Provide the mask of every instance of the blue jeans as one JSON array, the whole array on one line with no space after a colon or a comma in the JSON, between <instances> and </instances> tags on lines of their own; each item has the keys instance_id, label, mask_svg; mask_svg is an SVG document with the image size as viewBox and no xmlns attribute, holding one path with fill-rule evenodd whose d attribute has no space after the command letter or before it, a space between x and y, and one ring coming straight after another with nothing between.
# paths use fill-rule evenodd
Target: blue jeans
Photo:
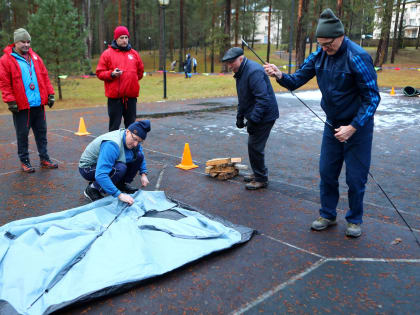
<instances>
[{"instance_id":1,"label":"blue jeans","mask_svg":"<svg viewBox=\"0 0 420 315\"><path fill-rule=\"evenodd\" d=\"M136 175L140 167L141 163L140 164L137 158L135 161L125 164L121 162L116 162L109 174L109 176L114 185L121 183L131 183ZM103 192L103 190L99 184L95 179L96 165L92 165L94 166L83 168L79 168L79 171L83 178L89 181L89 182L93 182L94 187L99 190Z\"/></svg>"},{"instance_id":2,"label":"blue jeans","mask_svg":"<svg viewBox=\"0 0 420 315\"><path fill-rule=\"evenodd\" d=\"M337 215L336 209L339 198L339 182L338 180L344 161L346 165L346 182L348 186L348 191L349 209L345 217L347 222L357 224L362 223L363 209L363 200L371 159L371 153L374 123L372 118L365 126L358 129L346 143L339 142L334 136L333 130L325 124L321 150L320 165L319 163L321 180L320 185L320 195L321 203L320 216L327 219L335 219Z\"/></svg>"}]
</instances>

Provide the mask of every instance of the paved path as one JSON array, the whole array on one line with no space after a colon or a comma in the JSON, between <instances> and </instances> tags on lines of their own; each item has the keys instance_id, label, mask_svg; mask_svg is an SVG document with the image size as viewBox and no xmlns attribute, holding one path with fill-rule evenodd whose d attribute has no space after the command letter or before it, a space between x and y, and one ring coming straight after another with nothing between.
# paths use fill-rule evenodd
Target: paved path
<instances>
[{"instance_id":1,"label":"paved path","mask_svg":"<svg viewBox=\"0 0 420 315\"><path fill-rule=\"evenodd\" d=\"M322 125L308 110L289 94L278 94L280 118L276 123L267 145L266 157L270 175L270 187L261 191L245 191L241 176L221 182L204 175L205 161L214 157L239 156L247 163L246 131L234 128L235 109L191 113L174 116L178 112L221 106L235 106L236 98L227 98L141 105L138 113L151 117L152 129L145 144L151 183L147 190L164 190L167 195L210 213L221 216L235 223L255 228L259 233L246 244L205 258L162 276L137 285L130 290L58 312L62 314L261 314L305 313L366 314L414 314L420 312L420 249L411 234L372 180L367 185L363 234L358 240L344 237L347 196L344 176L340 178L340 197L338 225L324 232L313 232L308 227L317 214L319 203L319 185L318 164ZM33 174L22 173L17 162L14 130L10 115L0 115L0 225L15 220L71 208L87 203L82 193L86 183L77 172L77 162L85 146L96 136L106 132L108 119L105 106L82 110L47 112L49 149L50 155L59 162L59 170L38 170ZM398 96L393 98L383 92L383 100L377 112L371 172L389 195L420 238L420 219L419 198L420 176L419 141L420 107L417 99ZM174 168L180 161L185 142L190 144L193 159L200 167L189 172ZM319 93L302 91L299 96L321 115L319 108ZM82 115L92 136L79 137L74 135ZM38 162L33 136L30 141L32 163L37 166ZM399 238L401 243L392 244Z\"/></svg>"}]
</instances>

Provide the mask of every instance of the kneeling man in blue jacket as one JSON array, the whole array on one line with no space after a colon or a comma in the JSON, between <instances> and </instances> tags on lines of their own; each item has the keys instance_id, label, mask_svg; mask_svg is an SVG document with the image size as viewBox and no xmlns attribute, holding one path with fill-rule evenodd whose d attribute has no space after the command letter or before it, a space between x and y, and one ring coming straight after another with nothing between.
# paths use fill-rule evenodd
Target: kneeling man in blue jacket
<instances>
[{"instance_id":1,"label":"kneeling man in blue jacket","mask_svg":"<svg viewBox=\"0 0 420 315\"><path fill-rule=\"evenodd\" d=\"M326 115L327 121L324 128L320 160L320 196L321 202L320 217L312 223L311 228L315 230L323 230L336 223L336 209L339 198L339 184L338 180L344 161L346 165L346 182L348 186L349 209L346 215L347 226L346 235L352 237L360 237L363 211L363 199L370 165L374 120L373 116L380 101L380 97L377 84L377 76L370 56L365 50L345 36L343 24L334 14L331 9L326 9L321 13L316 32L319 48L307 58L299 70L292 75L284 74L274 64L266 64L264 67L268 75L275 77L278 83L290 90L295 90L316 76L319 87L322 94L321 106Z\"/></svg>"},{"instance_id":2,"label":"kneeling man in blue jacket","mask_svg":"<svg viewBox=\"0 0 420 315\"><path fill-rule=\"evenodd\" d=\"M151 129L149 120L135 121L126 129L122 129L109 132L98 137L87 146L80 159L79 164L79 171L83 178L90 181L83 194L90 200L93 201L103 198L103 192L116 198L131 205L135 200L129 195L139 190L130 185L137 173L141 174L141 185L146 187L149 183L147 176L147 172L146 163L141 144L146 138L147 134Z\"/></svg>"},{"instance_id":3,"label":"kneeling man in blue jacket","mask_svg":"<svg viewBox=\"0 0 420 315\"><path fill-rule=\"evenodd\" d=\"M244 177L247 189L254 190L267 187L268 183L268 171L265 165L264 150L271 130L276 120L279 116L277 101L270 81L262 66L255 62L246 58L242 49L238 47L233 47L227 51L222 60L234 74L239 104L238 105L236 126L239 128L247 127L248 136L248 151L250 163L253 173L249 176ZM245 125L245 117L247 121Z\"/></svg>"}]
</instances>

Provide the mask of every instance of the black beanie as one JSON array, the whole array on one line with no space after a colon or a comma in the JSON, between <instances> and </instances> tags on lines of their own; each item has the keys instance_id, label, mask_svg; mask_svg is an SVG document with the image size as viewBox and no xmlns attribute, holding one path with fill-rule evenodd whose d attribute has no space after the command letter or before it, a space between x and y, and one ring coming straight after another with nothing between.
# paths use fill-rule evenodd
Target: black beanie
<instances>
[{"instance_id":1,"label":"black beanie","mask_svg":"<svg viewBox=\"0 0 420 315\"><path fill-rule=\"evenodd\" d=\"M340 36L344 35L344 27L340 19L336 17L331 9L327 7L321 14L318 23L316 31L316 37L327 38L336 38Z\"/></svg>"},{"instance_id":2,"label":"black beanie","mask_svg":"<svg viewBox=\"0 0 420 315\"><path fill-rule=\"evenodd\" d=\"M131 124L130 125L128 128L129 131L138 136L142 139L145 140L148 132L151 130L150 121L148 120L143 120L141 121L137 121Z\"/></svg>"}]
</instances>

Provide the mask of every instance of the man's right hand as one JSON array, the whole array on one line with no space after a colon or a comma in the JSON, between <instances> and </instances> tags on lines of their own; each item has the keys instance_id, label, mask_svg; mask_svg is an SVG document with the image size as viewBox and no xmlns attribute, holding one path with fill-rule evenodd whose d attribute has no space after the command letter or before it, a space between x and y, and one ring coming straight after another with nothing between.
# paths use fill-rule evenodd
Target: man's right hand
<instances>
[{"instance_id":1,"label":"man's right hand","mask_svg":"<svg viewBox=\"0 0 420 315\"><path fill-rule=\"evenodd\" d=\"M282 77L282 72L273 64L269 64L267 63L263 65L265 71L268 76L274 77L278 79L281 79Z\"/></svg>"},{"instance_id":2,"label":"man's right hand","mask_svg":"<svg viewBox=\"0 0 420 315\"><path fill-rule=\"evenodd\" d=\"M112 77L115 78L120 77L122 75L122 71L118 68L115 68L113 72L111 74Z\"/></svg>"},{"instance_id":3,"label":"man's right hand","mask_svg":"<svg viewBox=\"0 0 420 315\"><path fill-rule=\"evenodd\" d=\"M118 197L118 198L120 201L128 203L130 205L132 205L134 203L134 199L129 195L124 193L121 193Z\"/></svg>"},{"instance_id":4,"label":"man's right hand","mask_svg":"<svg viewBox=\"0 0 420 315\"><path fill-rule=\"evenodd\" d=\"M241 119L237 118L236 123L237 128L241 129L245 127L244 119Z\"/></svg>"},{"instance_id":5,"label":"man's right hand","mask_svg":"<svg viewBox=\"0 0 420 315\"><path fill-rule=\"evenodd\" d=\"M11 111L13 113L17 114L19 112L17 104L14 100L13 102L7 102L9 111Z\"/></svg>"}]
</instances>

